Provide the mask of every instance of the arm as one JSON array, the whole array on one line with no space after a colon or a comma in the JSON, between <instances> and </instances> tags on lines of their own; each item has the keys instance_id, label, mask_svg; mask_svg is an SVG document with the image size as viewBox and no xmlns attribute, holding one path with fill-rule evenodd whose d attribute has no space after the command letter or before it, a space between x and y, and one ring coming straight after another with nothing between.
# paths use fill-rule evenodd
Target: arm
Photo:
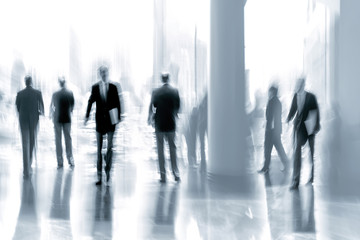
<instances>
[{"instance_id":1,"label":"arm","mask_svg":"<svg viewBox=\"0 0 360 240\"><path fill-rule=\"evenodd\" d=\"M152 94L149 106L148 115L148 120L147 118L148 125L151 125L152 124L153 112L153 108L152 110L153 105L154 93L153 91Z\"/></svg>"},{"instance_id":2,"label":"arm","mask_svg":"<svg viewBox=\"0 0 360 240\"><path fill-rule=\"evenodd\" d=\"M39 103L38 101L39 107L39 114L41 115L45 115L44 109L44 105L42 95L40 91L39 92L39 101L38 99Z\"/></svg>"},{"instance_id":3,"label":"arm","mask_svg":"<svg viewBox=\"0 0 360 240\"><path fill-rule=\"evenodd\" d=\"M75 102L74 97L72 92L70 92L70 111L73 112Z\"/></svg>"},{"instance_id":4,"label":"arm","mask_svg":"<svg viewBox=\"0 0 360 240\"><path fill-rule=\"evenodd\" d=\"M320 124L320 113L316 97L314 95L314 102L316 109L317 113L317 117L315 129L315 133L319 132L321 127Z\"/></svg>"},{"instance_id":5,"label":"arm","mask_svg":"<svg viewBox=\"0 0 360 240\"><path fill-rule=\"evenodd\" d=\"M293 98L290 110L287 118L287 122L291 121L293 118L297 110L296 103L296 93Z\"/></svg>"},{"instance_id":6,"label":"arm","mask_svg":"<svg viewBox=\"0 0 360 240\"><path fill-rule=\"evenodd\" d=\"M180 107L180 99L179 95L178 90L176 90L175 103L175 110L176 116L178 114Z\"/></svg>"},{"instance_id":7,"label":"arm","mask_svg":"<svg viewBox=\"0 0 360 240\"><path fill-rule=\"evenodd\" d=\"M115 89L116 96L115 100L116 98L116 106L118 110L118 118L120 122L121 120L121 106L120 97L117 86L113 85L115 86L114 90Z\"/></svg>"},{"instance_id":8,"label":"arm","mask_svg":"<svg viewBox=\"0 0 360 240\"><path fill-rule=\"evenodd\" d=\"M87 109L85 119L86 117L85 121L87 121L89 118L90 113L92 106L92 105L95 101L94 87L92 87L92 89L90 97L89 97Z\"/></svg>"}]
</instances>

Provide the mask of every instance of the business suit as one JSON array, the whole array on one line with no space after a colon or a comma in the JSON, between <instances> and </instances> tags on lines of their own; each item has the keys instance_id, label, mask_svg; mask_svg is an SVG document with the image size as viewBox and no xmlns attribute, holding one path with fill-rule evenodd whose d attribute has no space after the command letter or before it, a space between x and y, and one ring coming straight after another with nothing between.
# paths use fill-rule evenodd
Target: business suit
<instances>
[{"instance_id":1,"label":"business suit","mask_svg":"<svg viewBox=\"0 0 360 240\"><path fill-rule=\"evenodd\" d=\"M176 126L176 119L180 106L180 101L179 94L177 89L172 87L166 82L161 88L155 89L152 93L151 102L149 110L149 117L151 114L153 106L156 110L154 117L155 125L155 130L156 136L160 170L161 180L165 181L166 177L165 163L164 150L164 138L166 138L169 144L170 151L170 155L172 170L175 180L179 180L179 173L177 165L176 154L175 136Z\"/></svg>"},{"instance_id":2,"label":"business suit","mask_svg":"<svg viewBox=\"0 0 360 240\"><path fill-rule=\"evenodd\" d=\"M302 147L308 140L309 144L312 164L311 175L309 182L313 183L314 173L314 143L315 135L320 129L320 117L318 105L315 95L311 93L304 91L303 95L300 95L300 93L296 93L293 98L290 110L287 119L288 122L294 118L294 147L295 145L294 158L293 181L292 186L297 187L299 184L300 179L301 163L301 153ZM305 123L311 110L315 110L317 115L314 133L308 135ZM300 103L299 100L302 96L302 103Z\"/></svg>"},{"instance_id":3,"label":"business suit","mask_svg":"<svg viewBox=\"0 0 360 240\"><path fill-rule=\"evenodd\" d=\"M109 112L112 109L117 108L118 112L118 119L120 120L121 107L118 93L117 88L114 84L107 82L100 81L92 86L91 94L89 98L88 103L86 114L86 119L88 119L90 114L91 109L94 102L96 103L96 114L95 112L97 143L97 172L99 180L101 182L102 170L102 155L101 151L102 149L103 135L107 134L107 152L105 158L106 165L105 167L105 171L107 175L107 180L109 180L109 174L111 169L112 163L112 156L113 138L116 126L116 124L112 124Z\"/></svg>"},{"instance_id":4,"label":"business suit","mask_svg":"<svg viewBox=\"0 0 360 240\"><path fill-rule=\"evenodd\" d=\"M29 177L31 171L31 167L33 159L33 153L36 141L36 136L38 127L39 117L40 114L44 114L44 106L41 92L38 90L36 90L30 86L27 86L26 88L19 92L16 97L16 104L17 110L19 114L19 120L22 139L23 157L23 171L24 177Z\"/></svg>"},{"instance_id":5,"label":"business suit","mask_svg":"<svg viewBox=\"0 0 360 240\"><path fill-rule=\"evenodd\" d=\"M281 142L282 125L281 118L282 110L282 106L277 96L273 96L267 103L266 112L266 124L265 133L264 152L264 156L265 160L263 170L268 170L270 164L271 154L274 145L276 149L284 167L286 167L287 163L287 157Z\"/></svg>"},{"instance_id":6,"label":"business suit","mask_svg":"<svg viewBox=\"0 0 360 240\"><path fill-rule=\"evenodd\" d=\"M71 126L71 116L74 106L74 97L72 92L64 87L62 89L54 93L52 97L51 103L50 110L53 116L55 135L56 151L58 167L63 167L62 144L62 131L64 134L66 150L66 155L70 166L74 166L74 163L72 151Z\"/></svg>"}]
</instances>

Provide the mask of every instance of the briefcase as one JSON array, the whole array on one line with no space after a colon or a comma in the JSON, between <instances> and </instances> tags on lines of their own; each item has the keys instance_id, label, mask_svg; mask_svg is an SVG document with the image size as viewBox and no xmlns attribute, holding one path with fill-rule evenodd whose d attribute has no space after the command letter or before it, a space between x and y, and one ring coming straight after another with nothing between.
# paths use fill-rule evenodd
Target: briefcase
<instances>
[{"instance_id":1,"label":"briefcase","mask_svg":"<svg viewBox=\"0 0 360 240\"><path fill-rule=\"evenodd\" d=\"M115 125L120 122L119 116L118 113L118 109L116 108L114 108L110 110L109 113L112 126L113 125Z\"/></svg>"}]
</instances>

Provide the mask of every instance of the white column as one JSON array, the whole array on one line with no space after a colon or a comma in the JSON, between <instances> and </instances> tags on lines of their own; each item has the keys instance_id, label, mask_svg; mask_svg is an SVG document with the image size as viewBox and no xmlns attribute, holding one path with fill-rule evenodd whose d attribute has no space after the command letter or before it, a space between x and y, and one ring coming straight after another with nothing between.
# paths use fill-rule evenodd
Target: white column
<instances>
[{"instance_id":1,"label":"white column","mask_svg":"<svg viewBox=\"0 0 360 240\"><path fill-rule=\"evenodd\" d=\"M342 137L341 142L342 148L342 159L338 160L344 162L345 170L347 175L355 177L359 180L358 170L360 166L359 160L360 152L360 81L360 32L359 28L360 18L360 1L356 0L340 0L340 16L338 25L337 62L337 73L338 101L340 108L340 114L342 126Z\"/></svg>"},{"instance_id":2,"label":"white column","mask_svg":"<svg viewBox=\"0 0 360 240\"><path fill-rule=\"evenodd\" d=\"M359 27L360 19L360 1L354 0L342 0L340 4L339 38L338 53L339 62L338 73L338 79L340 99L339 100L341 107L346 116L345 122L351 125L360 125L360 109L357 107L360 102L360 31Z\"/></svg>"},{"instance_id":3,"label":"white column","mask_svg":"<svg viewBox=\"0 0 360 240\"><path fill-rule=\"evenodd\" d=\"M248 149L246 145L246 132L247 124L245 112L245 78L244 55L244 0L211 0L211 11L210 20L211 24L210 45L210 72L209 95L209 123L208 127L209 133L209 156L208 171L213 174L221 175L236 176L242 175L246 170L248 163L247 155Z\"/></svg>"}]
</instances>

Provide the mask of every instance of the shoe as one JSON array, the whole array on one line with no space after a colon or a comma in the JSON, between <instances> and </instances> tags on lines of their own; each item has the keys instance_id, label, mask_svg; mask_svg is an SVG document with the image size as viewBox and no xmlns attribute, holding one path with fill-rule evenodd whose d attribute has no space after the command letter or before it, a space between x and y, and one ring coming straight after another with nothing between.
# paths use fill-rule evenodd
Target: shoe
<instances>
[{"instance_id":1,"label":"shoe","mask_svg":"<svg viewBox=\"0 0 360 240\"><path fill-rule=\"evenodd\" d=\"M110 187L111 185L111 181L107 181L106 183L106 187Z\"/></svg>"},{"instance_id":2,"label":"shoe","mask_svg":"<svg viewBox=\"0 0 360 240\"><path fill-rule=\"evenodd\" d=\"M311 179L305 184L307 185L310 186L308 185L313 185L313 179Z\"/></svg>"},{"instance_id":3,"label":"shoe","mask_svg":"<svg viewBox=\"0 0 360 240\"><path fill-rule=\"evenodd\" d=\"M258 173L263 174L265 174L269 172L269 168L262 168L262 169L258 171Z\"/></svg>"},{"instance_id":4,"label":"shoe","mask_svg":"<svg viewBox=\"0 0 360 240\"><path fill-rule=\"evenodd\" d=\"M174 180L177 182L180 182L181 180L179 176L175 176Z\"/></svg>"},{"instance_id":5,"label":"shoe","mask_svg":"<svg viewBox=\"0 0 360 240\"><path fill-rule=\"evenodd\" d=\"M166 179L160 179L159 182L162 183L166 183Z\"/></svg>"},{"instance_id":6,"label":"shoe","mask_svg":"<svg viewBox=\"0 0 360 240\"><path fill-rule=\"evenodd\" d=\"M298 185L294 184L288 189L291 191L298 190Z\"/></svg>"},{"instance_id":7,"label":"shoe","mask_svg":"<svg viewBox=\"0 0 360 240\"><path fill-rule=\"evenodd\" d=\"M97 186L103 185L102 184L102 182L103 181L99 180L94 184Z\"/></svg>"},{"instance_id":8,"label":"shoe","mask_svg":"<svg viewBox=\"0 0 360 240\"><path fill-rule=\"evenodd\" d=\"M58 165L57 168L58 170L63 169L63 165L61 164L62 165Z\"/></svg>"}]
</instances>

